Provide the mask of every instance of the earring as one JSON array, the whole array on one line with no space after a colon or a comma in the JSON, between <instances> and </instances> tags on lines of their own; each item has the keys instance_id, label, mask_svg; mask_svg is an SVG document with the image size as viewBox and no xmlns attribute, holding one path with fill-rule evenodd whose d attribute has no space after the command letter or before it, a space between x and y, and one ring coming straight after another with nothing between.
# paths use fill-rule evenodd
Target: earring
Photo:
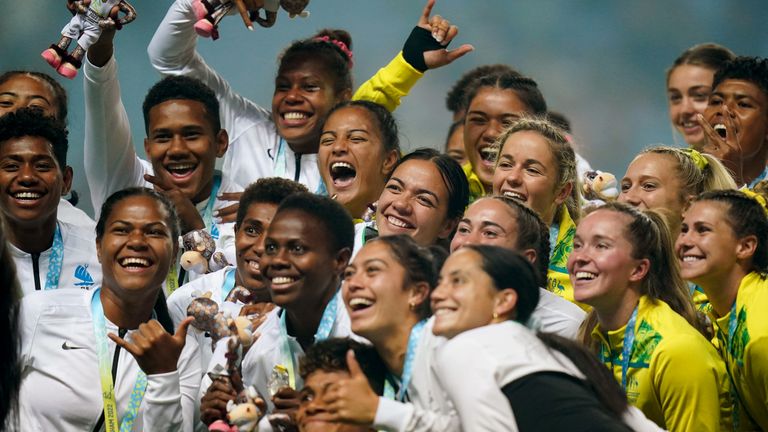
<instances>
[{"instance_id":1,"label":"earring","mask_svg":"<svg viewBox=\"0 0 768 432\"><path fill-rule=\"evenodd\" d=\"M493 315L492 314L494 320L497 319L498 319L498 313L496 312L494 312Z\"/></svg>"},{"instance_id":2,"label":"earring","mask_svg":"<svg viewBox=\"0 0 768 432\"><path fill-rule=\"evenodd\" d=\"M409 305L410 310L415 310L416 308L416 304L414 302L410 302Z\"/></svg>"}]
</instances>

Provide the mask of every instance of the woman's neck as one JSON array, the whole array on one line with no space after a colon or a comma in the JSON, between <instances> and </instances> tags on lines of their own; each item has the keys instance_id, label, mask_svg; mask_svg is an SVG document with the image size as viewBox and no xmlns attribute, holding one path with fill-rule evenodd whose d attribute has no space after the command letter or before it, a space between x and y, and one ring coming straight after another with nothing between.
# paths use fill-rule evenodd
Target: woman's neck
<instances>
[{"instance_id":1,"label":"woman's neck","mask_svg":"<svg viewBox=\"0 0 768 432\"><path fill-rule=\"evenodd\" d=\"M286 318L286 330L288 334L296 338L304 350L316 342L314 339L328 304L336 294L338 285L338 281L335 277L333 288L329 287L325 290L326 296L321 303L322 307L318 307L317 303L311 304L307 304L303 303L294 307L289 306L285 308Z\"/></svg>"},{"instance_id":2,"label":"woman's neck","mask_svg":"<svg viewBox=\"0 0 768 432\"><path fill-rule=\"evenodd\" d=\"M52 246L57 223L56 211L41 223L37 223L29 225L24 225L15 223L11 220L7 219L9 229L8 236L9 242L19 249L27 253L40 253L47 250Z\"/></svg>"},{"instance_id":3,"label":"woman's neck","mask_svg":"<svg viewBox=\"0 0 768 432\"><path fill-rule=\"evenodd\" d=\"M121 293L106 286L102 285L100 292L100 296L105 317L120 328L127 329L136 329L141 324L147 322L151 318L153 309L158 297L158 290L145 290L142 292Z\"/></svg>"},{"instance_id":4,"label":"woman's neck","mask_svg":"<svg viewBox=\"0 0 768 432\"><path fill-rule=\"evenodd\" d=\"M379 335L372 335L369 339L376 349L390 373L398 377L402 377L407 352L410 335L413 328L418 322L418 318L414 316L407 319L405 323L400 323L392 328L388 328Z\"/></svg>"},{"instance_id":5,"label":"woman's neck","mask_svg":"<svg viewBox=\"0 0 768 432\"><path fill-rule=\"evenodd\" d=\"M743 278L749 273L748 269L738 262L729 272L719 275L714 275L704 280L701 280L698 284L704 291L716 315L721 317L728 313L736 299L739 287Z\"/></svg>"},{"instance_id":6,"label":"woman's neck","mask_svg":"<svg viewBox=\"0 0 768 432\"><path fill-rule=\"evenodd\" d=\"M619 329L627 324L635 308L637 307L640 297L639 291L633 288L627 288L619 300L603 305L593 305L602 329L606 331L611 331Z\"/></svg>"}]
</instances>

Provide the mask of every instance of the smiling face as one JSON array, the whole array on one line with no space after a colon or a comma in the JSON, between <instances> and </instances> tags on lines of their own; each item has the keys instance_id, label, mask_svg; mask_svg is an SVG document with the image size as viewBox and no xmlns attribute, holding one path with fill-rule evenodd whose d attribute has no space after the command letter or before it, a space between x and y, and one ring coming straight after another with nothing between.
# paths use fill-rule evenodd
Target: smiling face
<instances>
[{"instance_id":1,"label":"smiling face","mask_svg":"<svg viewBox=\"0 0 768 432\"><path fill-rule=\"evenodd\" d=\"M632 257L633 247L626 235L627 227L631 220L629 215L609 210L598 210L591 213L580 222L574 239L573 250L569 257L567 267L574 290L575 300L591 305L599 310L612 310L620 304L631 284L640 283L648 269L643 262L647 264L647 260L639 260Z\"/></svg>"},{"instance_id":2,"label":"smiling face","mask_svg":"<svg viewBox=\"0 0 768 432\"><path fill-rule=\"evenodd\" d=\"M172 230L167 221L168 215L160 202L148 196L137 195L128 197L116 203L106 220L104 234L96 242L98 259L102 267L103 285L115 292L145 291L149 289L159 289L167 276L171 263L175 256L176 248L176 239L172 238Z\"/></svg>"},{"instance_id":3,"label":"smiling face","mask_svg":"<svg viewBox=\"0 0 768 432\"><path fill-rule=\"evenodd\" d=\"M419 320L418 314L412 311L408 304L416 302L414 289L403 285L406 279L406 270L394 257L389 246L382 242L373 242L363 247L355 257L354 261L344 270L343 297L350 315L352 332L372 341L378 340L383 336L396 333L395 329L414 324ZM419 298L418 304L425 299Z\"/></svg>"},{"instance_id":4,"label":"smiling face","mask_svg":"<svg viewBox=\"0 0 768 432\"><path fill-rule=\"evenodd\" d=\"M385 153L381 134L377 120L365 109L360 107L351 106L336 110L326 121L320 140L318 155L318 165L329 196L333 197L345 207L353 217L361 217L370 203L375 202L383 190L387 177L391 172L398 156L395 149Z\"/></svg>"},{"instance_id":5,"label":"smiling face","mask_svg":"<svg viewBox=\"0 0 768 432\"><path fill-rule=\"evenodd\" d=\"M493 320L494 306L496 302L497 290L491 278L482 268L482 258L478 253L470 249L460 249L450 255L444 264L440 274L440 282L431 295L431 306L435 319L433 329L435 335L451 338L465 331L490 324Z\"/></svg>"},{"instance_id":6,"label":"smiling face","mask_svg":"<svg viewBox=\"0 0 768 432\"><path fill-rule=\"evenodd\" d=\"M476 244L493 245L513 250L517 249L518 224L508 205L496 199L482 198L469 206L459 224L450 246L451 252L455 251L465 245Z\"/></svg>"},{"instance_id":7,"label":"smiling face","mask_svg":"<svg viewBox=\"0 0 768 432\"><path fill-rule=\"evenodd\" d=\"M466 155L480 181L489 189L493 181L496 157L498 152L494 145L496 140L504 129L511 125L523 113L530 111L528 107L517 95L514 91L488 87L482 87L470 103L465 120L464 133L464 142Z\"/></svg>"},{"instance_id":8,"label":"smiling face","mask_svg":"<svg viewBox=\"0 0 768 432\"><path fill-rule=\"evenodd\" d=\"M690 208L685 212L681 232L675 243L675 250L680 263L683 278L700 285L709 287L712 281L722 281L735 267L738 260L737 256L739 241L733 229L727 222L729 217L727 204L713 201L699 201L692 204Z\"/></svg>"},{"instance_id":9,"label":"smiling face","mask_svg":"<svg viewBox=\"0 0 768 432\"><path fill-rule=\"evenodd\" d=\"M675 128L689 145L698 150L702 148L706 139L703 130L696 120L696 115L705 112L712 89L714 70L700 66L686 64L675 67L669 75L667 86L667 97L670 121Z\"/></svg>"},{"instance_id":10,"label":"smiling face","mask_svg":"<svg viewBox=\"0 0 768 432\"><path fill-rule=\"evenodd\" d=\"M241 224L237 226L235 237L236 259L238 283L252 291L261 291L266 290L266 282L261 272L260 261L264 251L264 239L268 228L276 212L278 206L272 203L254 202L249 205Z\"/></svg>"},{"instance_id":11,"label":"smiling face","mask_svg":"<svg viewBox=\"0 0 768 432\"><path fill-rule=\"evenodd\" d=\"M713 92L704 116L709 123L726 141L729 145L736 146L735 136L738 136L738 145L741 149L741 156L745 164L754 163L765 165L766 150L766 141L768 141L768 96L756 85L748 81L736 79L726 79L720 83ZM729 131L725 120L723 106L727 106L733 118L736 131Z\"/></svg>"},{"instance_id":12,"label":"smiling face","mask_svg":"<svg viewBox=\"0 0 768 432\"><path fill-rule=\"evenodd\" d=\"M679 168L673 156L669 155L653 153L645 153L636 157L630 164L625 175L621 181L621 190L618 200L643 210L654 209L668 209L671 214L680 215L688 199L682 192L683 184L679 177Z\"/></svg>"},{"instance_id":13,"label":"smiling face","mask_svg":"<svg viewBox=\"0 0 768 432\"><path fill-rule=\"evenodd\" d=\"M493 176L493 193L515 199L522 202L527 206L537 212L548 225L552 223L558 207L564 202L571 190L570 182L561 188L557 187L559 172L557 162L546 139L538 133L533 131L521 131L511 134L503 144L499 156L499 162Z\"/></svg>"},{"instance_id":14,"label":"smiling face","mask_svg":"<svg viewBox=\"0 0 768 432\"><path fill-rule=\"evenodd\" d=\"M438 169L433 162L422 160L408 160L398 166L387 183L378 201L376 217L378 229L381 236L404 234L411 236L418 243L423 246L431 245L439 238L443 238L449 235L453 227L453 221L448 219L447 215L449 198L447 188Z\"/></svg>"},{"instance_id":15,"label":"smiling face","mask_svg":"<svg viewBox=\"0 0 768 432\"><path fill-rule=\"evenodd\" d=\"M13 112L22 107L32 107L40 109L48 116L57 117L59 116L57 101L54 90L51 85L38 78L25 74L17 74L12 77L0 85L0 116L8 112Z\"/></svg>"},{"instance_id":16,"label":"smiling face","mask_svg":"<svg viewBox=\"0 0 768 432\"><path fill-rule=\"evenodd\" d=\"M144 142L145 151L152 164L154 173L167 187L178 188L186 196L196 203L208 198L211 190L216 158L224 155L228 145L228 137L224 129L216 133L206 115L205 106L200 102L191 100L173 99L161 103L149 109L148 136Z\"/></svg>"},{"instance_id":17,"label":"smiling face","mask_svg":"<svg viewBox=\"0 0 768 432\"><path fill-rule=\"evenodd\" d=\"M332 242L326 230L317 228L323 225L314 217L300 210L290 209L277 214L270 225L265 240L265 252L261 259L262 272L267 279L273 302L279 306L286 308L316 307L330 297L337 287L339 277L347 263L349 254L343 250L335 253L330 250Z\"/></svg>"},{"instance_id":18,"label":"smiling face","mask_svg":"<svg viewBox=\"0 0 768 432\"><path fill-rule=\"evenodd\" d=\"M283 63L275 80L275 89L272 101L272 116L279 135L284 138L294 151L301 153L316 153L318 148L318 142L324 120L327 114L333 106L347 96L337 95L333 85L334 81L325 64L320 59L306 58L295 58Z\"/></svg>"},{"instance_id":19,"label":"smiling face","mask_svg":"<svg viewBox=\"0 0 768 432\"><path fill-rule=\"evenodd\" d=\"M345 371L326 371L318 369L306 377L303 388L299 394L300 404L297 413L297 421L300 432L360 432L371 431L368 427L330 421L326 420L330 412L328 406L323 400L327 392L339 381L350 378L350 374Z\"/></svg>"},{"instance_id":20,"label":"smiling face","mask_svg":"<svg viewBox=\"0 0 768 432\"><path fill-rule=\"evenodd\" d=\"M61 196L67 194L71 186L72 172L68 167L62 171L55 158L51 144L42 137L25 136L11 139L0 144L0 209L7 220L13 225L34 227L49 222L55 221L57 209Z\"/></svg>"}]
</instances>

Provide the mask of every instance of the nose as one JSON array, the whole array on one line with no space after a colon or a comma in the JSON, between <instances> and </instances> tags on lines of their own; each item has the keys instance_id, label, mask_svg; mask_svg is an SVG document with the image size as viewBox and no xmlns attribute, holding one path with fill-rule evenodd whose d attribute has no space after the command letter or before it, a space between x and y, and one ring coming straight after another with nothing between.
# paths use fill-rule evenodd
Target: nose
<instances>
[{"instance_id":1,"label":"nose","mask_svg":"<svg viewBox=\"0 0 768 432\"><path fill-rule=\"evenodd\" d=\"M522 168L518 166L507 171L507 175L504 182L512 186L518 186L522 184Z\"/></svg>"},{"instance_id":2,"label":"nose","mask_svg":"<svg viewBox=\"0 0 768 432\"><path fill-rule=\"evenodd\" d=\"M174 135L170 143L170 146L167 152L169 157L177 157L186 156L188 152L188 148L184 139L180 134L174 134Z\"/></svg>"},{"instance_id":3,"label":"nose","mask_svg":"<svg viewBox=\"0 0 768 432\"><path fill-rule=\"evenodd\" d=\"M411 213L412 209L409 197L407 193L402 193L395 198L392 202L392 207L399 213L403 215L407 215Z\"/></svg>"},{"instance_id":4,"label":"nose","mask_svg":"<svg viewBox=\"0 0 768 432\"><path fill-rule=\"evenodd\" d=\"M296 85L294 85L287 91L284 99L286 103L292 104L296 104L301 103L302 99L300 87Z\"/></svg>"},{"instance_id":5,"label":"nose","mask_svg":"<svg viewBox=\"0 0 768 432\"><path fill-rule=\"evenodd\" d=\"M18 183L25 186L30 186L36 184L38 181L36 170L34 168L31 164L22 164L19 170L18 175Z\"/></svg>"},{"instance_id":6,"label":"nose","mask_svg":"<svg viewBox=\"0 0 768 432\"><path fill-rule=\"evenodd\" d=\"M264 253L264 247L265 243L264 241L266 236L263 234L258 237L258 238L256 242L252 245L252 247L258 257L262 257Z\"/></svg>"},{"instance_id":7,"label":"nose","mask_svg":"<svg viewBox=\"0 0 768 432\"><path fill-rule=\"evenodd\" d=\"M335 156L340 156L348 153L349 146L346 138L342 137L338 137L332 144L332 154Z\"/></svg>"},{"instance_id":8,"label":"nose","mask_svg":"<svg viewBox=\"0 0 768 432\"><path fill-rule=\"evenodd\" d=\"M137 251L141 250L145 250L148 248L145 235L143 231L139 229L134 229L129 233L128 238L127 247L132 250Z\"/></svg>"},{"instance_id":9,"label":"nose","mask_svg":"<svg viewBox=\"0 0 768 432\"><path fill-rule=\"evenodd\" d=\"M628 204L634 207L639 207L641 203L641 199L639 198L635 187L631 187L626 190L622 189L617 200L624 203Z\"/></svg>"},{"instance_id":10,"label":"nose","mask_svg":"<svg viewBox=\"0 0 768 432\"><path fill-rule=\"evenodd\" d=\"M494 119L489 121L488 125L483 134L483 141L490 143L495 142L498 137L504 129L504 124Z\"/></svg>"}]
</instances>

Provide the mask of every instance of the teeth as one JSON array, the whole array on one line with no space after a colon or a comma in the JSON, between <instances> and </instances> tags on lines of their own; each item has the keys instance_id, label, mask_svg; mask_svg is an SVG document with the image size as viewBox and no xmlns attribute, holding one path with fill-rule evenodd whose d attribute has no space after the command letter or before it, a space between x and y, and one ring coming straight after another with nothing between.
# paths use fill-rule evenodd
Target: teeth
<instances>
[{"instance_id":1,"label":"teeth","mask_svg":"<svg viewBox=\"0 0 768 432\"><path fill-rule=\"evenodd\" d=\"M195 168L196 164L192 163L185 163L181 164L171 164L167 165L167 169L170 170L177 170L181 171L184 170L189 170Z\"/></svg>"},{"instance_id":2,"label":"teeth","mask_svg":"<svg viewBox=\"0 0 768 432\"><path fill-rule=\"evenodd\" d=\"M397 227L404 228L410 228L410 225L404 221L401 220L392 216L388 216L387 219L388 223Z\"/></svg>"},{"instance_id":3,"label":"teeth","mask_svg":"<svg viewBox=\"0 0 768 432\"><path fill-rule=\"evenodd\" d=\"M683 122L681 125L686 128L690 128L698 126L698 123L694 122L686 121L687 122Z\"/></svg>"},{"instance_id":4,"label":"teeth","mask_svg":"<svg viewBox=\"0 0 768 432\"><path fill-rule=\"evenodd\" d=\"M579 280L588 279L586 280L591 280L596 278L598 276L594 274L594 273L582 271L580 271L576 273L576 278Z\"/></svg>"},{"instance_id":5,"label":"teeth","mask_svg":"<svg viewBox=\"0 0 768 432\"><path fill-rule=\"evenodd\" d=\"M479 151L481 158L485 161L491 162L495 162L497 158L499 151L499 146L490 146L480 149Z\"/></svg>"},{"instance_id":6,"label":"teeth","mask_svg":"<svg viewBox=\"0 0 768 432\"><path fill-rule=\"evenodd\" d=\"M14 193L14 198L19 199L38 199L43 195L35 192L20 192L15 194Z\"/></svg>"},{"instance_id":7,"label":"teeth","mask_svg":"<svg viewBox=\"0 0 768 432\"><path fill-rule=\"evenodd\" d=\"M523 195L513 191L504 191L502 194L503 196L522 201L525 201L525 197Z\"/></svg>"},{"instance_id":8,"label":"teeth","mask_svg":"<svg viewBox=\"0 0 768 432\"><path fill-rule=\"evenodd\" d=\"M440 308L442 309L438 309L434 310L433 315L435 316L439 316L453 312L452 311L452 310L444 308Z\"/></svg>"},{"instance_id":9,"label":"teeth","mask_svg":"<svg viewBox=\"0 0 768 432\"><path fill-rule=\"evenodd\" d=\"M331 170L335 170L339 168L344 168L352 170L354 170L354 168L351 164L344 162L336 162L331 165Z\"/></svg>"},{"instance_id":10,"label":"teeth","mask_svg":"<svg viewBox=\"0 0 768 432\"><path fill-rule=\"evenodd\" d=\"M701 260L703 258L701 258L697 256L684 256L683 259L684 262L692 262Z\"/></svg>"},{"instance_id":11,"label":"teeth","mask_svg":"<svg viewBox=\"0 0 768 432\"><path fill-rule=\"evenodd\" d=\"M251 270L256 271L260 270L260 266L258 261L246 261L247 264Z\"/></svg>"},{"instance_id":12,"label":"teeth","mask_svg":"<svg viewBox=\"0 0 768 432\"><path fill-rule=\"evenodd\" d=\"M301 120L307 118L307 117L304 113L298 112L288 112L284 114L283 113L283 118L287 120Z\"/></svg>"},{"instance_id":13,"label":"teeth","mask_svg":"<svg viewBox=\"0 0 768 432\"><path fill-rule=\"evenodd\" d=\"M120 264L123 266L133 266L137 265L141 267L148 267L150 264L149 260L142 258L136 258L132 257L130 258L125 258L121 260Z\"/></svg>"},{"instance_id":14,"label":"teeth","mask_svg":"<svg viewBox=\"0 0 768 432\"><path fill-rule=\"evenodd\" d=\"M715 124L713 127L714 131L718 133L722 138L726 138L727 136L727 129L725 125L721 124Z\"/></svg>"},{"instance_id":15,"label":"teeth","mask_svg":"<svg viewBox=\"0 0 768 432\"><path fill-rule=\"evenodd\" d=\"M276 277L272 279L272 283L275 284L285 284L290 283L294 281L294 279L290 277Z\"/></svg>"},{"instance_id":16,"label":"teeth","mask_svg":"<svg viewBox=\"0 0 768 432\"><path fill-rule=\"evenodd\" d=\"M363 298L353 298L348 301L350 302L349 303L350 307L357 307L361 306L365 307L373 305L374 303L372 300Z\"/></svg>"}]
</instances>

